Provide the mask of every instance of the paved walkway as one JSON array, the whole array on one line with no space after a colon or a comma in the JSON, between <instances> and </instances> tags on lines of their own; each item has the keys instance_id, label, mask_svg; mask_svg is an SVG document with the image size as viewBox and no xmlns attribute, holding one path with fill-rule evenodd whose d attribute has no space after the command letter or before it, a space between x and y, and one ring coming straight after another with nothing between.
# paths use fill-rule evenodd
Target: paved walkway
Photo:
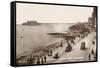
<instances>
[{"instance_id":1,"label":"paved walkway","mask_svg":"<svg viewBox=\"0 0 100 68\"><path fill-rule=\"evenodd\" d=\"M54 54L58 52L60 55L59 54L60 58L59 59L55 59L52 57L47 56L47 60L48 62L46 63L55 63L68 62L72 62L85 61L89 61L88 55L92 53L91 52L92 48L95 52L96 50L96 45L93 45L92 42L94 39L96 35L95 32L90 33L88 36L87 36L82 39L78 38L75 40L75 43L77 44L73 45L72 44L72 49L74 49L70 52L65 52L65 49L67 45L65 42L63 45L64 46L54 50L53 53ZM82 42L86 42L86 48L88 49L84 50L86 51L80 50L80 48ZM91 55L91 60L95 60L94 59L93 57L95 56Z\"/></svg>"}]
</instances>

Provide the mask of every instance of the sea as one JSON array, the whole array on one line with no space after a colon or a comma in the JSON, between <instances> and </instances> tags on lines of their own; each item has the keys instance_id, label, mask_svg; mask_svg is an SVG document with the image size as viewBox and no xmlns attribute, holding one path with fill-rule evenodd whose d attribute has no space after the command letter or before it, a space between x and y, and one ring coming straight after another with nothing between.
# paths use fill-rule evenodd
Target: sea
<instances>
[{"instance_id":1,"label":"sea","mask_svg":"<svg viewBox=\"0 0 100 68\"><path fill-rule=\"evenodd\" d=\"M69 31L69 27L75 24L76 23L42 23L38 25L25 25L17 24L16 27L16 56L18 57L24 55L30 54L31 52L38 48L47 47L45 46L50 46L51 44L57 42L55 41L59 41L63 39L64 38L56 38L52 37L49 35L47 34L50 33L60 33L64 32Z\"/></svg>"}]
</instances>

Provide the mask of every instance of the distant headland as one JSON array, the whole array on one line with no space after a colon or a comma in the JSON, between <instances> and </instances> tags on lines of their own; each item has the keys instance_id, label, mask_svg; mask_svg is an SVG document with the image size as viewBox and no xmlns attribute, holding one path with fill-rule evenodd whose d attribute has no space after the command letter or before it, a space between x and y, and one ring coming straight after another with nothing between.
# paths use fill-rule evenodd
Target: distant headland
<instances>
[{"instance_id":1,"label":"distant headland","mask_svg":"<svg viewBox=\"0 0 100 68\"><path fill-rule=\"evenodd\" d=\"M39 25L41 24L36 21L28 21L23 23L21 24L23 25L30 26L34 26Z\"/></svg>"}]
</instances>

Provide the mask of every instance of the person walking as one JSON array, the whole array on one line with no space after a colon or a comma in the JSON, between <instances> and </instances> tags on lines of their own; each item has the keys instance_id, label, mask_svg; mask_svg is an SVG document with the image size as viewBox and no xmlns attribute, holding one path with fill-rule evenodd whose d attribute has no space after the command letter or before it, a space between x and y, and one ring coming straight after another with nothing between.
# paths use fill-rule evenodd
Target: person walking
<instances>
[{"instance_id":1,"label":"person walking","mask_svg":"<svg viewBox=\"0 0 100 68\"><path fill-rule=\"evenodd\" d=\"M63 44L62 41L60 46L63 47Z\"/></svg>"},{"instance_id":2,"label":"person walking","mask_svg":"<svg viewBox=\"0 0 100 68\"><path fill-rule=\"evenodd\" d=\"M94 55L94 50L92 48L91 54Z\"/></svg>"},{"instance_id":3,"label":"person walking","mask_svg":"<svg viewBox=\"0 0 100 68\"><path fill-rule=\"evenodd\" d=\"M40 60L39 55L37 59L37 64L40 64Z\"/></svg>"},{"instance_id":4,"label":"person walking","mask_svg":"<svg viewBox=\"0 0 100 68\"><path fill-rule=\"evenodd\" d=\"M50 50L50 53L52 57L52 50Z\"/></svg>"},{"instance_id":5,"label":"person walking","mask_svg":"<svg viewBox=\"0 0 100 68\"><path fill-rule=\"evenodd\" d=\"M33 64L35 61L35 57L33 55L32 60Z\"/></svg>"},{"instance_id":6,"label":"person walking","mask_svg":"<svg viewBox=\"0 0 100 68\"><path fill-rule=\"evenodd\" d=\"M89 53L88 59L91 60L91 55Z\"/></svg>"},{"instance_id":7,"label":"person walking","mask_svg":"<svg viewBox=\"0 0 100 68\"><path fill-rule=\"evenodd\" d=\"M41 64L44 64L44 60L42 56L41 60Z\"/></svg>"},{"instance_id":8,"label":"person walking","mask_svg":"<svg viewBox=\"0 0 100 68\"><path fill-rule=\"evenodd\" d=\"M46 62L47 57L45 55L44 57L44 61L46 64L47 60Z\"/></svg>"}]
</instances>

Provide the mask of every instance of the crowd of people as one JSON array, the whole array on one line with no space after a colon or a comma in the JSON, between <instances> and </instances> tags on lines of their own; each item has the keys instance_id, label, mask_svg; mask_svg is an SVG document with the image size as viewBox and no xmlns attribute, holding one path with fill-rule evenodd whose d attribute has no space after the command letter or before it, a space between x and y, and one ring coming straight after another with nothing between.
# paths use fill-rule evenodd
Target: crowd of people
<instances>
[{"instance_id":1,"label":"crowd of people","mask_svg":"<svg viewBox=\"0 0 100 68\"><path fill-rule=\"evenodd\" d=\"M35 64L45 64L47 62L47 58L44 54L44 56L31 56L26 59L26 64L30 64L28 65Z\"/></svg>"}]
</instances>

